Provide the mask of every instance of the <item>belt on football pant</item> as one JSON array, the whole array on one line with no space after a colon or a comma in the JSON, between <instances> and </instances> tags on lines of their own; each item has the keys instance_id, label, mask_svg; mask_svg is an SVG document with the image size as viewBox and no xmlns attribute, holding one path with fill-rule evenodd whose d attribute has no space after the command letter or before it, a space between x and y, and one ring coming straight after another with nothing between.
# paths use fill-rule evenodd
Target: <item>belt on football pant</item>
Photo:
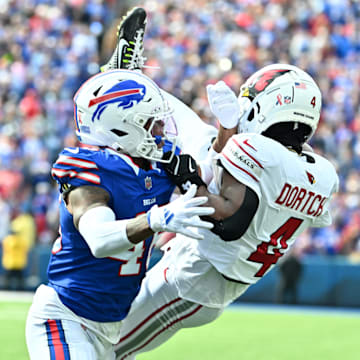
<instances>
[{"instance_id":1,"label":"belt on football pant","mask_svg":"<svg viewBox=\"0 0 360 360\"><path fill-rule=\"evenodd\" d=\"M226 276L222 274L221 274L223 278L224 278L229 281L245 285L249 285L251 284L242 281L233 279Z\"/></svg>"}]
</instances>

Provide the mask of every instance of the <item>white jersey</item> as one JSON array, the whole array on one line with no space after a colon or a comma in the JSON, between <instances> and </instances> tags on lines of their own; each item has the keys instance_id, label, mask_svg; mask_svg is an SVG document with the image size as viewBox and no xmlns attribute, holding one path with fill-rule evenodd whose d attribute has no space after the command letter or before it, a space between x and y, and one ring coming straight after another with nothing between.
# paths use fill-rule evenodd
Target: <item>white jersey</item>
<instances>
[{"instance_id":1,"label":"white jersey","mask_svg":"<svg viewBox=\"0 0 360 360\"><path fill-rule=\"evenodd\" d=\"M183 153L192 155L197 161L204 160L206 157L212 141L216 136L218 131L214 126L206 124L194 111L182 102L172 95L163 90L160 90L174 111L173 116L176 125L179 142L178 146L181 148Z\"/></svg>"},{"instance_id":2,"label":"white jersey","mask_svg":"<svg viewBox=\"0 0 360 360\"><path fill-rule=\"evenodd\" d=\"M311 152L301 156L273 140L258 134L237 134L230 139L220 156L220 160L224 168L239 181L255 191L259 199L259 205L256 213L248 229L240 239L234 241L226 242L210 231L206 231L206 240L197 242L197 250L201 256L205 258L222 274L232 279L251 284L257 281L274 267L279 259L291 246L299 235L308 227L323 227L331 224L331 218L328 207L330 197L338 188L338 177L332 164L323 157Z\"/></svg>"}]
</instances>

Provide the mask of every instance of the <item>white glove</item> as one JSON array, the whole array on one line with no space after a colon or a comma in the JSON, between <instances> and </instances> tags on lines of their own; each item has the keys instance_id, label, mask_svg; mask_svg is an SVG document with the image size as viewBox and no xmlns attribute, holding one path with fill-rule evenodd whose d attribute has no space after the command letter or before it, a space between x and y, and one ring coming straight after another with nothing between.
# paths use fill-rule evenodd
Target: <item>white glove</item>
<instances>
[{"instance_id":1,"label":"white glove","mask_svg":"<svg viewBox=\"0 0 360 360\"><path fill-rule=\"evenodd\" d=\"M210 108L213 114L217 117L221 124L224 128L229 129L233 128L237 126L239 121L241 108L237 98L235 94L223 81L219 81L214 85L207 85L207 95Z\"/></svg>"},{"instance_id":2,"label":"white glove","mask_svg":"<svg viewBox=\"0 0 360 360\"><path fill-rule=\"evenodd\" d=\"M211 207L201 207L200 205L205 204L208 200L207 196L199 197L194 197L198 187L193 183L186 193L167 205L159 207L155 204L147 213L147 220L151 229L155 232L163 231L180 233L187 236L200 240L202 240L203 236L188 228L191 227L209 229L213 227L212 223L201 220L198 216L210 215L214 213L215 209Z\"/></svg>"}]
</instances>

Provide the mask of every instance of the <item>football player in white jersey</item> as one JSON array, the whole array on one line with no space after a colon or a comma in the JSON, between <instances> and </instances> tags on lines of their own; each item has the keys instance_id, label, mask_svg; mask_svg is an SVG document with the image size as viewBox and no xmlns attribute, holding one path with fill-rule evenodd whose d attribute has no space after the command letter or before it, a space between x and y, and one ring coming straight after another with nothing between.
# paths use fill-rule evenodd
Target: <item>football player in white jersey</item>
<instances>
[{"instance_id":1,"label":"football player in white jersey","mask_svg":"<svg viewBox=\"0 0 360 360\"><path fill-rule=\"evenodd\" d=\"M240 132L231 137L209 167L213 170L214 176L208 188L200 186L198 194L209 196L209 202L216 210L212 220L215 226L212 230L199 230L205 240L197 241L180 235L163 246L164 256L147 274L121 330L120 342L116 346L117 359L132 359L139 353L151 350L163 343L182 328L201 326L216 319L226 307L271 270L292 245L297 237L308 227L321 227L330 225L329 200L338 187L338 177L332 164L323 157L312 152L303 151L303 146L311 137L317 128L321 109L321 94L319 88L309 75L297 67L283 64L274 64L259 70L241 87L239 98L240 108L240 118L238 126L228 130ZM166 168L179 188L183 190L198 176L194 161L188 155L178 155ZM218 84L207 89L210 106L222 124L226 124L228 117L223 115L232 107L236 112L234 103L220 101L226 92L224 84ZM224 129L220 126L220 136Z\"/></svg>"},{"instance_id":2,"label":"football player in white jersey","mask_svg":"<svg viewBox=\"0 0 360 360\"><path fill-rule=\"evenodd\" d=\"M277 64L260 69L242 86L238 101L234 93L222 82L208 86L208 97L211 110L220 121L219 132L211 147L210 142L217 130L203 123L191 109L163 90L164 95L177 110L173 114L179 137L183 145L183 153L189 153L199 160L204 160L200 164L202 180L200 179L194 159L188 155L175 156L172 162L165 168L182 192L193 182L205 185L199 187L198 194L207 195L216 212L209 220L215 225L212 231L199 230L205 239L200 241L178 235L163 247L164 255L158 264L148 272L121 330L120 342L115 346L117 359L132 359L139 353L148 351L160 345L182 328L201 326L214 320L222 313L225 307L245 292L248 287L269 272L291 246L302 231L311 226L327 226L332 222L327 205L331 196L338 188L338 180L334 167L324 158L311 152L303 150L316 129L319 120L321 107L321 92L310 76L298 68L290 65ZM143 9L137 8L129 12L120 26L118 47L105 69L122 68L140 69L143 65L142 44L147 15Z\"/></svg>"}]
</instances>

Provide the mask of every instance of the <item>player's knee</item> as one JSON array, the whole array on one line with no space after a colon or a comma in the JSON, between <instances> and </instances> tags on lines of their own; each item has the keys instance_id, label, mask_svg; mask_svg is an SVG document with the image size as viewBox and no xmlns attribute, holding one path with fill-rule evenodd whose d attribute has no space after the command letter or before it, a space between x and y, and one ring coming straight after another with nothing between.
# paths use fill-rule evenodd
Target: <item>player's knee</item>
<instances>
[{"instance_id":1,"label":"player's knee","mask_svg":"<svg viewBox=\"0 0 360 360\"><path fill-rule=\"evenodd\" d=\"M216 319L221 315L224 310L223 308L212 308L204 306L203 305L199 311L198 311L193 315L183 320L183 327L195 327L204 325L210 323Z\"/></svg>"}]
</instances>

